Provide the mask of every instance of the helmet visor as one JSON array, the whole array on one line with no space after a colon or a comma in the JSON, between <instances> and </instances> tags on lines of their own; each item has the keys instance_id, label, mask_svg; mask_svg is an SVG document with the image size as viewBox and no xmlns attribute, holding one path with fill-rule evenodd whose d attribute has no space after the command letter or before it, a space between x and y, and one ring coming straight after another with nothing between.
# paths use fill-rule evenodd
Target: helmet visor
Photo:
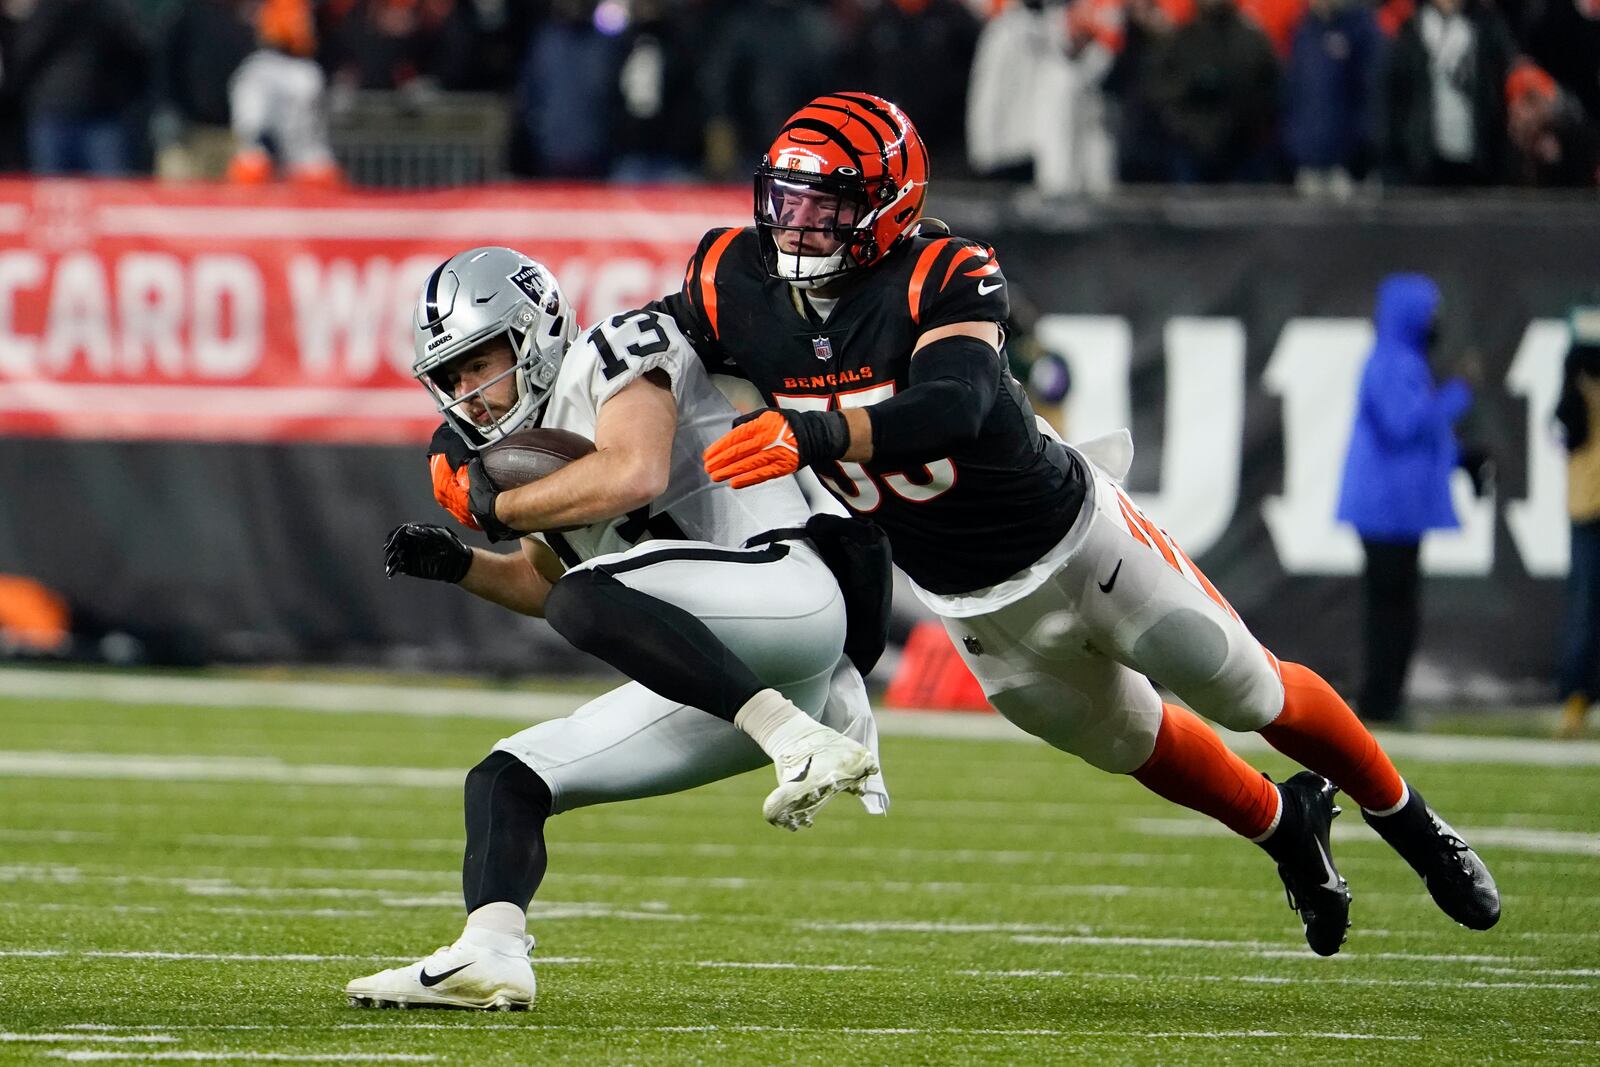
<instances>
[{"instance_id":1,"label":"helmet visor","mask_svg":"<svg viewBox=\"0 0 1600 1067\"><path fill-rule=\"evenodd\" d=\"M861 183L843 183L790 172L764 172L756 176L756 221L770 238L780 262L837 258L841 267L849 258L849 250L858 238L861 224L870 213Z\"/></svg>"}]
</instances>

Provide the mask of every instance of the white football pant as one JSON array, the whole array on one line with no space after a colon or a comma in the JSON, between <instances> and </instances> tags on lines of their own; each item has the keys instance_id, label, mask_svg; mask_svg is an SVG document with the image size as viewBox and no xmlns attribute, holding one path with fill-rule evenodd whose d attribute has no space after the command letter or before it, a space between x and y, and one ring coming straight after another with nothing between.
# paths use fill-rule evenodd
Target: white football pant
<instances>
[{"instance_id":1,"label":"white football pant","mask_svg":"<svg viewBox=\"0 0 1600 1067\"><path fill-rule=\"evenodd\" d=\"M1129 774L1151 757L1162 718L1161 699L1151 681L1166 687L1199 714L1234 731L1256 731L1271 722L1282 710L1284 691L1275 661L1172 539L1141 514L1115 479L1086 459L1094 480L1082 520L1088 522L1081 546L1043 585L1018 601L987 614L943 620L953 642L996 710L1025 731L1106 771Z\"/></svg>"},{"instance_id":2,"label":"white football pant","mask_svg":"<svg viewBox=\"0 0 1600 1067\"><path fill-rule=\"evenodd\" d=\"M626 552L597 557L573 570L604 566L624 585L682 608L706 624L758 677L816 719L877 752L876 732L864 683L852 663L841 654L845 630L845 606L836 579L806 543L791 543L783 558L764 561L767 550L736 550L693 541L647 541ZM771 764L770 758L744 732L707 712L671 701L633 681L589 702L567 717L538 724L497 743L495 750L511 753L537 772L552 790L553 814L585 806L682 791ZM871 812L885 810L888 798L880 775L869 778L863 802Z\"/></svg>"}]
</instances>

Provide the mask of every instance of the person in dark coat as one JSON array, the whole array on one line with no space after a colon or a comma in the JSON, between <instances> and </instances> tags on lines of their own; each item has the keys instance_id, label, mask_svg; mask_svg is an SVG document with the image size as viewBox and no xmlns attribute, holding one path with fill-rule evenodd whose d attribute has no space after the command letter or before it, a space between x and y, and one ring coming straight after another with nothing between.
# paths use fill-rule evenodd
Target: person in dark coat
<instances>
[{"instance_id":1,"label":"person in dark coat","mask_svg":"<svg viewBox=\"0 0 1600 1067\"><path fill-rule=\"evenodd\" d=\"M1149 92L1172 144L1171 180L1182 183L1261 181L1270 176L1270 161L1280 79L1276 57L1265 34L1239 12L1233 0L1200 0L1194 20L1178 29L1163 42L1151 66Z\"/></svg>"},{"instance_id":2,"label":"person in dark coat","mask_svg":"<svg viewBox=\"0 0 1600 1067\"><path fill-rule=\"evenodd\" d=\"M1482 0L1426 0L1400 28L1391 50L1386 86L1388 130L1386 178L1399 184L1453 187L1494 185L1503 178L1506 163L1507 141L1503 93L1515 49L1502 17Z\"/></svg>"},{"instance_id":3,"label":"person in dark coat","mask_svg":"<svg viewBox=\"0 0 1600 1067\"><path fill-rule=\"evenodd\" d=\"M1574 95L1591 121L1600 121L1600 5L1593 0L1537 0L1529 5L1530 17L1521 36L1529 57L1550 73L1561 86Z\"/></svg>"},{"instance_id":4,"label":"person in dark coat","mask_svg":"<svg viewBox=\"0 0 1600 1067\"><path fill-rule=\"evenodd\" d=\"M1420 544L1427 531L1459 526L1450 495L1450 480L1461 454L1453 426L1472 404L1471 389L1459 377L1437 385L1428 359L1437 331L1440 290L1432 280L1419 274L1393 274L1380 283L1375 318L1376 340L1362 375L1356 413L1345 465L1336 518L1353 526L1361 538L1366 560L1363 578L1365 647L1365 673L1359 700L1360 715L1368 721L1397 721L1403 717L1405 677L1417 638L1420 615Z\"/></svg>"},{"instance_id":5,"label":"person in dark coat","mask_svg":"<svg viewBox=\"0 0 1600 1067\"><path fill-rule=\"evenodd\" d=\"M1283 135L1287 157L1297 171L1327 172L1337 170L1359 179L1375 156L1382 126L1381 89L1385 41L1370 7L1350 0L1314 0L1294 32L1285 79Z\"/></svg>"},{"instance_id":6,"label":"person in dark coat","mask_svg":"<svg viewBox=\"0 0 1600 1067\"><path fill-rule=\"evenodd\" d=\"M1509 177L1517 185L1544 188L1595 188L1600 185L1600 127L1588 118L1575 98L1562 89L1549 74L1531 62L1521 62L1507 80L1508 131L1512 149Z\"/></svg>"},{"instance_id":7,"label":"person in dark coat","mask_svg":"<svg viewBox=\"0 0 1600 1067\"><path fill-rule=\"evenodd\" d=\"M1562 389L1555 412L1568 456L1567 473L1570 559L1557 683L1564 706L1558 736L1567 739L1583 738L1591 702L1600 695L1600 307L1575 308L1569 319L1570 341L1564 362Z\"/></svg>"},{"instance_id":8,"label":"person in dark coat","mask_svg":"<svg viewBox=\"0 0 1600 1067\"><path fill-rule=\"evenodd\" d=\"M17 30L13 78L23 98L30 169L36 174L65 174L122 175L131 169L138 144L133 127L133 107L141 100L148 82L150 47L144 30L125 0L42 0Z\"/></svg>"}]
</instances>

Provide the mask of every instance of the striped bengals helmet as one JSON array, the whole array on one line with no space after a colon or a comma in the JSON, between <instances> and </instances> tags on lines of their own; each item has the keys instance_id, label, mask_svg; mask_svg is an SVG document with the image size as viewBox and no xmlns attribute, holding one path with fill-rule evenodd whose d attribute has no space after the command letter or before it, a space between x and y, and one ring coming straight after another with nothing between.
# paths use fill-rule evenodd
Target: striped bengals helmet
<instances>
[{"instance_id":1,"label":"striped bengals helmet","mask_svg":"<svg viewBox=\"0 0 1600 1067\"><path fill-rule=\"evenodd\" d=\"M815 98L788 119L755 172L755 217L768 274L805 289L879 262L908 233L922 214L929 172L927 151L911 122L897 106L878 97L859 92L840 92Z\"/></svg>"}]
</instances>

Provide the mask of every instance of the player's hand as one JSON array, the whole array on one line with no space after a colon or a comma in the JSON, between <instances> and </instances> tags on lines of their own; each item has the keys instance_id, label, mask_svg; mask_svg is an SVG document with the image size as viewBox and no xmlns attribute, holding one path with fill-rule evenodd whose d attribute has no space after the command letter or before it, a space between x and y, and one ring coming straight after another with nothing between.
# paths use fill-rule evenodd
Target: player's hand
<instances>
[{"instance_id":1,"label":"player's hand","mask_svg":"<svg viewBox=\"0 0 1600 1067\"><path fill-rule=\"evenodd\" d=\"M709 447L703 455L706 469L714 481L729 481L733 488L742 488L795 473L799 468L819 462L842 458L848 446L848 429L842 412L785 411L767 409L745 415L735 421L732 429Z\"/></svg>"},{"instance_id":2,"label":"player's hand","mask_svg":"<svg viewBox=\"0 0 1600 1067\"><path fill-rule=\"evenodd\" d=\"M442 526L417 523L406 523L392 529L385 544L385 574L387 578L402 574L430 580L458 583L465 577L472 563L472 553L454 532Z\"/></svg>"},{"instance_id":3,"label":"player's hand","mask_svg":"<svg viewBox=\"0 0 1600 1067\"><path fill-rule=\"evenodd\" d=\"M437 502L461 524L475 530L482 529L472 514L469 500L470 488L467 466L453 467L445 454L437 452L429 455L429 464L434 496Z\"/></svg>"},{"instance_id":4,"label":"player's hand","mask_svg":"<svg viewBox=\"0 0 1600 1067\"><path fill-rule=\"evenodd\" d=\"M524 535L501 521L496 514L495 505L499 492L493 485L485 470L481 459L475 456L466 466L469 484L469 509L477 527L485 533L491 542L519 539Z\"/></svg>"}]
</instances>

